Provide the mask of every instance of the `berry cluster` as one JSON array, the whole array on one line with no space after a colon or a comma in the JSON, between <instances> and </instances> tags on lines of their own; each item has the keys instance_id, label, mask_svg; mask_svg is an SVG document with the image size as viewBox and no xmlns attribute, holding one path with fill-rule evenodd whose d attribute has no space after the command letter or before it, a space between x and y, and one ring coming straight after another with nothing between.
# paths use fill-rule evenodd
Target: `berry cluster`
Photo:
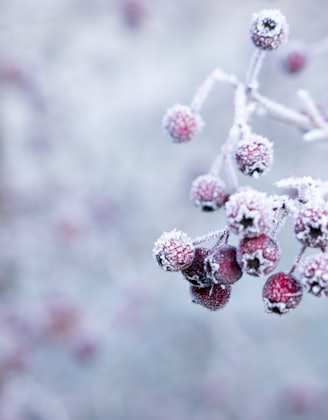
<instances>
[{"instance_id":1,"label":"berry cluster","mask_svg":"<svg viewBox=\"0 0 328 420\"><path fill-rule=\"evenodd\" d=\"M307 177L282 179L275 184L284 190L285 194L270 195L247 186L240 186L239 178L243 176L257 178L267 174L273 165L273 143L264 136L254 132L249 123L251 115L259 110L283 121L301 128L307 141L328 136L328 126L320 110L306 91L300 91L299 95L307 112L295 111L260 94L258 78L265 54L280 47L288 38L289 28L285 17L278 9L261 11L253 16L250 26L250 38L255 47L245 81L240 81L233 75L229 75L218 68L204 81L190 105L175 105L166 112L162 126L175 143L184 143L200 133L204 125L200 112L205 99L217 81L228 83L234 88L234 119L226 140L208 173L198 176L191 185L190 198L195 206L206 212L221 209L225 212L226 225L221 229L192 240L186 233L175 230L164 232L154 244L153 254L159 265L165 271L179 271L189 283L192 301L213 311L221 309L228 303L233 285L246 275L257 277L269 276L264 283L262 290L263 303L266 312L282 315L295 308L301 302L304 290L317 297L328 296L328 220L327 183ZM292 217L294 227L294 238L300 243L300 250L289 270L276 270L282 253L277 236L288 217ZM306 59L296 53L289 57L289 71L293 73L298 71L305 65ZM305 252L309 247L319 250L316 254L303 258ZM204 247L203 243L215 239L214 247ZM230 240L233 235L237 246L233 245ZM221 173L225 168L225 178Z\"/></svg>"}]
</instances>

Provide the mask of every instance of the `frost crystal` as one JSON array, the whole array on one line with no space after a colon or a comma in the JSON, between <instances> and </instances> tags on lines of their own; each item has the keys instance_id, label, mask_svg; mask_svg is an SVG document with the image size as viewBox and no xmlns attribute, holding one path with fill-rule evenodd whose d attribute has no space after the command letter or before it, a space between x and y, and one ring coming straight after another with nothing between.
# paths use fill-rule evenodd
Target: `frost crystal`
<instances>
[{"instance_id":1,"label":"frost crystal","mask_svg":"<svg viewBox=\"0 0 328 420\"><path fill-rule=\"evenodd\" d=\"M322 201L324 196L327 191L327 187L326 183L323 183L320 179L316 179L316 180L309 176L305 177L301 177L297 178L292 177L283 179L275 183L275 186L289 190L289 194L292 198L296 198L300 203L306 203L311 200Z\"/></svg>"},{"instance_id":2,"label":"frost crystal","mask_svg":"<svg viewBox=\"0 0 328 420\"><path fill-rule=\"evenodd\" d=\"M328 254L324 253L308 256L300 265L300 279L306 291L318 297L328 297Z\"/></svg>"}]
</instances>

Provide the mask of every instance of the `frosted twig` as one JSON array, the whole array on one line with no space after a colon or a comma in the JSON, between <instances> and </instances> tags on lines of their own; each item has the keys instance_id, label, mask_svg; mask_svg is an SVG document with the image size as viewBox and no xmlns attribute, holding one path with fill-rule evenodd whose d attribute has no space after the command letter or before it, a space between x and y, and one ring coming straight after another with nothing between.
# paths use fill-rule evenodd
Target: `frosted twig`
<instances>
[{"instance_id":1,"label":"frosted twig","mask_svg":"<svg viewBox=\"0 0 328 420\"><path fill-rule=\"evenodd\" d=\"M246 78L246 83L247 89L252 90L256 90L258 86L258 76L262 66L265 55L265 51L258 49L256 49L253 53L249 66Z\"/></svg>"},{"instance_id":2,"label":"frosted twig","mask_svg":"<svg viewBox=\"0 0 328 420\"><path fill-rule=\"evenodd\" d=\"M228 238L230 233L228 229L224 229L213 231L201 236L194 239L193 241L193 245L196 246L214 239L218 241L224 241Z\"/></svg>"},{"instance_id":3,"label":"frosted twig","mask_svg":"<svg viewBox=\"0 0 328 420\"><path fill-rule=\"evenodd\" d=\"M328 130L328 126L321 114L320 111L310 95L306 90L298 90L298 95L302 102L305 108L305 109L314 122L318 128L322 128L323 129Z\"/></svg>"},{"instance_id":4,"label":"frosted twig","mask_svg":"<svg viewBox=\"0 0 328 420\"><path fill-rule=\"evenodd\" d=\"M294 263L289 272L289 274L292 274L295 270L302 257L304 253L307 248L307 246L305 245L303 245L300 250L296 258Z\"/></svg>"}]
</instances>

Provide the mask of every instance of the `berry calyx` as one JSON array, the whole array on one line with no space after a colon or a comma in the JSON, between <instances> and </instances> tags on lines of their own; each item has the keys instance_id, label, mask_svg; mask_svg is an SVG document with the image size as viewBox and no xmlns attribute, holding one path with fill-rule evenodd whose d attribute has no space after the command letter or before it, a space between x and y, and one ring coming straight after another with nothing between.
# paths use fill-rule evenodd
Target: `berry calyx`
<instances>
[{"instance_id":1,"label":"berry calyx","mask_svg":"<svg viewBox=\"0 0 328 420\"><path fill-rule=\"evenodd\" d=\"M193 137L199 133L203 127L204 123L200 115L192 111L192 109L188 106L177 104L172 107L168 109L163 119L163 125L164 129L170 136L174 142L178 143L182 143L190 141Z\"/></svg>"},{"instance_id":2,"label":"berry calyx","mask_svg":"<svg viewBox=\"0 0 328 420\"><path fill-rule=\"evenodd\" d=\"M290 273L279 272L269 277L264 285L262 295L266 312L281 315L285 314L296 307L301 301L303 293L302 284Z\"/></svg>"},{"instance_id":3,"label":"berry calyx","mask_svg":"<svg viewBox=\"0 0 328 420\"><path fill-rule=\"evenodd\" d=\"M222 309L228 302L230 298L231 292L231 285L215 284L210 287L206 288L201 288L193 286L190 287L190 293L192 298L192 302L200 305L212 311L216 311Z\"/></svg>"},{"instance_id":4,"label":"berry calyx","mask_svg":"<svg viewBox=\"0 0 328 420\"><path fill-rule=\"evenodd\" d=\"M195 249L192 240L184 233L175 229L169 232L164 232L156 242L155 242L153 250L153 255L160 267L165 271L179 271L185 269L190 266L193 261L195 253Z\"/></svg>"},{"instance_id":5,"label":"berry calyx","mask_svg":"<svg viewBox=\"0 0 328 420\"><path fill-rule=\"evenodd\" d=\"M311 294L317 297L328 297L328 254L318 254L316 255L312 255L306 258L300 265L300 279L303 285L305 290Z\"/></svg>"},{"instance_id":6,"label":"berry calyx","mask_svg":"<svg viewBox=\"0 0 328 420\"><path fill-rule=\"evenodd\" d=\"M193 203L204 211L208 212L216 210L220 208L224 203L227 197L225 183L219 178L215 176L210 174L200 175L193 181L190 193L190 198Z\"/></svg>"},{"instance_id":7,"label":"berry calyx","mask_svg":"<svg viewBox=\"0 0 328 420\"><path fill-rule=\"evenodd\" d=\"M253 238L244 238L241 240L237 249L237 261L243 271L252 276L261 276L266 275L273 271L277 266L281 256L281 251L277 241L267 235L263 234Z\"/></svg>"},{"instance_id":8,"label":"berry calyx","mask_svg":"<svg viewBox=\"0 0 328 420\"><path fill-rule=\"evenodd\" d=\"M250 26L250 33L251 39L256 47L262 50L268 51L276 49L283 43L287 41L289 29L285 16L277 9L265 9L256 14L253 15L253 19Z\"/></svg>"},{"instance_id":9,"label":"berry calyx","mask_svg":"<svg viewBox=\"0 0 328 420\"><path fill-rule=\"evenodd\" d=\"M249 138L246 138L240 141L237 145L234 154L234 159L239 170L245 175L252 176L256 178L268 172L271 168L273 160L273 145L267 138L257 135L253 135Z\"/></svg>"},{"instance_id":10,"label":"berry calyx","mask_svg":"<svg viewBox=\"0 0 328 420\"><path fill-rule=\"evenodd\" d=\"M240 267L237 262L236 251L236 247L226 244L222 244L214 247L211 253L206 257L205 262L205 269L208 277L212 279L213 283L232 284L239 280L242 276L242 272Z\"/></svg>"},{"instance_id":11,"label":"berry calyx","mask_svg":"<svg viewBox=\"0 0 328 420\"><path fill-rule=\"evenodd\" d=\"M199 247L195 249L195 253L193 261L189 267L181 271L185 279L189 281L193 286L200 287L209 287L212 283L211 279L208 276L205 270L205 258L210 254L211 250L207 248L203 247Z\"/></svg>"}]
</instances>

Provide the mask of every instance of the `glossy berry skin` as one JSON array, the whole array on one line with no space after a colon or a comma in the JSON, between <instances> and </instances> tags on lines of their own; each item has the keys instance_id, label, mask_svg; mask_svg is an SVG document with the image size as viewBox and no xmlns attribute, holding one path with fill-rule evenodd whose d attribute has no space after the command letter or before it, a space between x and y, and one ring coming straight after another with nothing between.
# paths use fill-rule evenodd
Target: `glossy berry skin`
<instances>
[{"instance_id":1,"label":"glossy berry skin","mask_svg":"<svg viewBox=\"0 0 328 420\"><path fill-rule=\"evenodd\" d=\"M205 260L205 269L208 277L212 279L213 283L228 284L232 284L239 280L242 276L242 272L240 267L237 262L236 251L236 247L226 244L222 244L214 247L212 251L209 255Z\"/></svg>"},{"instance_id":2,"label":"glossy berry skin","mask_svg":"<svg viewBox=\"0 0 328 420\"><path fill-rule=\"evenodd\" d=\"M172 107L168 109L163 119L163 125L164 129L169 135L175 143L182 143L190 141L192 138L200 132L204 124L202 119L199 114L194 113L189 106L177 104Z\"/></svg>"},{"instance_id":3,"label":"glossy berry skin","mask_svg":"<svg viewBox=\"0 0 328 420\"><path fill-rule=\"evenodd\" d=\"M225 205L225 209L228 227L234 233L243 237L255 237L265 233L272 223L273 215L272 203L265 194L251 189L247 189L230 195L228 200Z\"/></svg>"},{"instance_id":4,"label":"glossy berry skin","mask_svg":"<svg viewBox=\"0 0 328 420\"><path fill-rule=\"evenodd\" d=\"M204 266L205 262L205 258L210 254L211 250L207 248L203 247L199 247L195 249L195 253L193 261L191 265L186 269L181 271L185 279L189 281L193 286L200 287L209 287L212 283L212 281L207 274Z\"/></svg>"},{"instance_id":5,"label":"glossy berry skin","mask_svg":"<svg viewBox=\"0 0 328 420\"><path fill-rule=\"evenodd\" d=\"M277 9L265 9L256 14L253 15L253 19L250 26L250 37L256 47L262 50L269 51L276 49L283 43L287 41L289 29L285 16Z\"/></svg>"},{"instance_id":6,"label":"glossy berry skin","mask_svg":"<svg viewBox=\"0 0 328 420\"><path fill-rule=\"evenodd\" d=\"M199 176L193 181L190 193L190 198L194 205L198 207L207 212L216 210L220 208L224 203L227 197L225 184L222 180L217 177L209 174Z\"/></svg>"},{"instance_id":7,"label":"glossy berry skin","mask_svg":"<svg viewBox=\"0 0 328 420\"><path fill-rule=\"evenodd\" d=\"M320 248L323 250L327 247L328 243L328 208L326 204L324 204L321 206L313 206L310 204L306 204L300 211L296 218L294 228L295 234L297 239L304 245L315 248Z\"/></svg>"},{"instance_id":8,"label":"glossy berry skin","mask_svg":"<svg viewBox=\"0 0 328 420\"><path fill-rule=\"evenodd\" d=\"M300 279L306 291L317 297L328 297L328 255L323 253L321 254L312 255L306 258L300 265Z\"/></svg>"},{"instance_id":9,"label":"glossy berry skin","mask_svg":"<svg viewBox=\"0 0 328 420\"><path fill-rule=\"evenodd\" d=\"M271 273L277 266L281 256L281 251L278 242L267 235L263 234L253 238L243 238L240 242L237 248L237 261L240 266L242 271L252 276L262 276Z\"/></svg>"},{"instance_id":10,"label":"glossy berry skin","mask_svg":"<svg viewBox=\"0 0 328 420\"><path fill-rule=\"evenodd\" d=\"M281 272L274 274L268 278L264 285L262 295L266 312L281 315L285 314L296 307L301 301L303 293L302 285L292 274Z\"/></svg>"},{"instance_id":11,"label":"glossy berry skin","mask_svg":"<svg viewBox=\"0 0 328 420\"><path fill-rule=\"evenodd\" d=\"M252 176L256 178L267 173L271 169L273 161L273 145L267 138L257 135L253 135L249 138L245 138L237 144L234 154L234 157L237 168L245 175Z\"/></svg>"},{"instance_id":12,"label":"glossy berry skin","mask_svg":"<svg viewBox=\"0 0 328 420\"><path fill-rule=\"evenodd\" d=\"M212 311L216 311L222 309L228 302L230 298L231 292L231 286L229 285L215 284L210 287L206 288L201 288L193 286L190 287L190 293L192 298L192 302L200 305Z\"/></svg>"},{"instance_id":13,"label":"glossy berry skin","mask_svg":"<svg viewBox=\"0 0 328 420\"><path fill-rule=\"evenodd\" d=\"M195 253L195 249L191 239L184 233L175 229L172 231L163 233L159 239L155 242L153 250L153 255L160 267L165 271L179 271L185 269L191 265L193 261Z\"/></svg>"}]
</instances>

